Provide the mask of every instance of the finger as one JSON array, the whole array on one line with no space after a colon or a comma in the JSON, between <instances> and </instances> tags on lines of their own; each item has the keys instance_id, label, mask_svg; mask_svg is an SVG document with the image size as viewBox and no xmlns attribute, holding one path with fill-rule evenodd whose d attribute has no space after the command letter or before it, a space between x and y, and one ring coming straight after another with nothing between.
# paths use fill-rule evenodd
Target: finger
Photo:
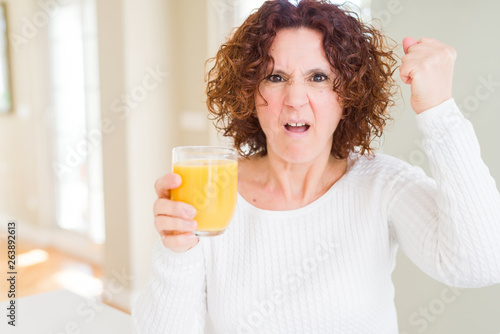
<instances>
[{"instance_id":1,"label":"finger","mask_svg":"<svg viewBox=\"0 0 500 334\"><path fill-rule=\"evenodd\" d=\"M154 220L155 227L160 234L162 235L169 231L173 231L190 232L195 231L198 225L196 221L192 220L185 220L180 218L165 216L157 216Z\"/></svg>"},{"instance_id":2,"label":"finger","mask_svg":"<svg viewBox=\"0 0 500 334\"><path fill-rule=\"evenodd\" d=\"M411 74L412 75L411 71L412 69L411 64L410 65L407 63L403 63L399 68L400 76L402 80L405 84L411 84L412 80Z\"/></svg>"},{"instance_id":3,"label":"finger","mask_svg":"<svg viewBox=\"0 0 500 334\"><path fill-rule=\"evenodd\" d=\"M421 46L419 44L415 46L415 49L412 48L412 52L404 56L402 60L401 64L399 68L400 76L403 82L410 85L412 81L416 74L420 64L429 57L424 53L415 52L416 48Z\"/></svg>"},{"instance_id":4,"label":"finger","mask_svg":"<svg viewBox=\"0 0 500 334\"><path fill-rule=\"evenodd\" d=\"M438 41L433 42L429 42L424 43L420 42L418 44L410 46L412 51L402 57L402 63L412 60L418 60L422 61L433 57L437 59L442 59L443 57L447 57L454 60L456 59L456 50L453 48Z\"/></svg>"},{"instance_id":5,"label":"finger","mask_svg":"<svg viewBox=\"0 0 500 334\"><path fill-rule=\"evenodd\" d=\"M418 43L429 44L443 44L442 42L436 39L427 37L423 37L419 39Z\"/></svg>"},{"instance_id":6,"label":"finger","mask_svg":"<svg viewBox=\"0 0 500 334\"><path fill-rule=\"evenodd\" d=\"M162 238L162 242L165 247L170 249L176 252L184 252L195 246L199 242L199 238L195 235L191 233L184 233L177 235L164 235Z\"/></svg>"},{"instance_id":7,"label":"finger","mask_svg":"<svg viewBox=\"0 0 500 334\"><path fill-rule=\"evenodd\" d=\"M170 198L170 189L174 189L179 187L182 183L182 179L180 175L175 173L169 173L156 180L155 185L155 190L158 197L166 198Z\"/></svg>"},{"instance_id":8,"label":"finger","mask_svg":"<svg viewBox=\"0 0 500 334\"><path fill-rule=\"evenodd\" d=\"M438 46L434 44L429 44L417 43L419 44L414 44L409 47L409 52L402 57L402 60L407 59L411 59L424 58L429 56L429 54L432 54L436 52L436 50L439 50Z\"/></svg>"},{"instance_id":9,"label":"finger","mask_svg":"<svg viewBox=\"0 0 500 334\"><path fill-rule=\"evenodd\" d=\"M196 208L190 204L184 202L178 201L173 201L168 199L160 198L154 202L153 211L155 217L159 215L164 215L186 219L193 219L196 215Z\"/></svg>"},{"instance_id":10,"label":"finger","mask_svg":"<svg viewBox=\"0 0 500 334\"><path fill-rule=\"evenodd\" d=\"M408 55L409 49L412 45L414 45L418 43L414 38L410 37L407 37L403 39L403 45L404 53Z\"/></svg>"}]
</instances>

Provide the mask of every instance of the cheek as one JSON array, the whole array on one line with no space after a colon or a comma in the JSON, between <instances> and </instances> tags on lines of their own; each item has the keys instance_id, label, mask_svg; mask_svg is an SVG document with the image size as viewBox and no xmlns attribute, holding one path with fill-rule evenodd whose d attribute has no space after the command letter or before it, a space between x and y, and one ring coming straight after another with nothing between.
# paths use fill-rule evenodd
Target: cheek
<instances>
[{"instance_id":1,"label":"cheek","mask_svg":"<svg viewBox=\"0 0 500 334\"><path fill-rule=\"evenodd\" d=\"M330 91L326 90L318 91L310 98L310 103L312 107L315 112L316 121L320 123L320 128L323 128L326 132L331 132L332 128L336 127L342 115L342 108L339 103L338 96L335 92Z\"/></svg>"},{"instance_id":2,"label":"cheek","mask_svg":"<svg viewBox=\"0 0 500 334\"><path fill-rule=\"evenodd\" d=\"M338 94L329 87L323 87L321 88L311 89L309 92L310 99L316 101L317 104L332 106L336 105L335 106L339 105L339 103Z\"/></svg>"},{"instance_id":3,"label":"cheek","mask_svg":"<svg viewBox=\"0 0 500 334\"><path fill-rule=\"evenodd\" d=\"M281 86L279 85L272 86L262 85L260 89L260 94L256 94L256 104L262 107L267 109L272 112L278 107L282 106L284 99L283 90ZM267 101L267 106L266 104Z\"/></svg>"},{"instance_id":4,"label":"cheek","mask_svg":"<svg viewBox=\"0 0 500 334\"><path fill-rule=\"evenodd\" d=\"M268 134L272 131L275 131L276 124L279 123L279 117L282 109L283 103L283 99L274 91L267 89L261 89L262 97L257 94L255 98L257 114L258 119L261 126L265 133Z\"/></svg>"},{"instance_id":5,"label":"cheek","mask_svg":"<svg viewBox=\"0 0 500 334\"><path fill-rule=\"evenodd\" d=\"M270 136L273 131L274 131L273 128L276 122L276 117L271 113L267 107L257 107L257 117L259 121L260 126L265 134L267 135L265 136Z\"/></svg>"}]
</instances>

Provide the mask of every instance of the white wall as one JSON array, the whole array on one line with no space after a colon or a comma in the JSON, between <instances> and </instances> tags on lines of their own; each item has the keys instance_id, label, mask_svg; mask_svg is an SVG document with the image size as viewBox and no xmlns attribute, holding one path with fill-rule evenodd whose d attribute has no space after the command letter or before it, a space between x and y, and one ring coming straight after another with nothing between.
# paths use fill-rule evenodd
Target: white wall
<instances>
[{"instance_id":1,"label":"white wall","mask_svg":"<svg viewBox=\"0 0 500 334\"><path fill-rule=\"evenodd\" d=\"M131 289L134 293L141 288L149 273L149 262L151 257L150 246L157 236L153 226L152 204L156 198L153 186L155 180L170 169L170 148L175 138L175 124L172 120L175 114L173 99L175 83L173 72L176 65L172 46L175 26L171 21L175 12L169 2L157 0L148 2L140 1L126 1L124 6L125 64L127 73L126 88L134 97L134 90L140 91L144 81L149 77L146 87L147 95L141 103L142 98L137 99L138 107L132 111L127 121L127 158L129 189L128 200L130 227L129 253L131 270L133 277Z\"/></svg>"},{"instance_id":2,"label":"white wall","mask_svg":"<svg viewBox=\"0 0 500 334\"><path fill-rule=\"evenodd\" d=\"M416 1L406 0L374 0L374 15L379 17L388 35L400 43L405 36L436 38L454 47L458 54L455 70L453 93L465 116L472 122L480 143L483 160L488 166L492 175L500 186L500 151L498 147L500 140L500 47L498 43L500 3L493 0L463 1L441 0L437 1L425 0ZM417 268L400 252L393 277L396 288L396 301L401 333L452 333L456 334L483 333L500 333L500 285L479 289L452 290L428 277ZM395 110L396 120L391 128L386 131L383 151L421 167L430 175L426 158L419 146L422 137L415 124L415 117L409 102L409 86L403 85L403 99ZM481 80L490 77L497 83L489 97L482 97L488 92ZM480 98L474 97L478 88Z\"/></svg>"},{"instance_id":3,"label":"white wall","mask_svg":"<svg viewBox=\"0 0 500 334\"><path fill-rule=\"evenodd\" d=\"M111 119L115 129L103 137L104 192L106 217L105 274L109 292L117 272L126 272L130 277L119 292L109 294L111 301L128 309L148 277L152 245L157 237L152 209L156 196L154 189L155 180L171 170L171 149L178 145L208 144L208 126L203 95L204 89L204 62L207 56L207 49L205 36L206 18L206 1L198 0L191 2L155 0L145 2L140 0L111 0L97 4L101 82L101 101L102 119ZM203 124L201 128L192 128L184 118ZM124 95L129 95L132 101L126 106Z\"/></svg>"}]
</instances>

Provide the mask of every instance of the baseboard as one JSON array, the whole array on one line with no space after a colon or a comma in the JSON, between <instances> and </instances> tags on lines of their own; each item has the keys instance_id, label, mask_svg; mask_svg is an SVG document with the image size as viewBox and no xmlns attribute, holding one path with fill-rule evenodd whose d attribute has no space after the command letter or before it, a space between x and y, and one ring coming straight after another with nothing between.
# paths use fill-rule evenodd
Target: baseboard
<instances>
[{"instance_id":1,"label":"baseboard","mask_svg":"<svg viewBox=\"0 0 500 334\"><path fill-rule=\"evenodd\" d=\"M132 295L131 291L127 289L122 289L124 290L118 292L114 291L114 293L110 292L111 290L106 288L107 284L104 279L103 284L104 288L101 297L102 302L114 307L126 313L131 314L131 295Z\"/></svg>"},{"instance_id":2,"label":"baseboard","mask_svg":"<svg viewBox=\"0 0 500 334\"><path fill-rule=\"evenodd\" d=\"M60 228L55 228L39 227L27 222L20 220L15 220L17 229L16 236L18 244L22 244L25 241L38 247L52 247L60 251L99 266L103 265L103 245L93 243L84 236L72 231L67 231ZM6 232L9 219L2 217L0 221L0 225L2 228L2 232Z\"/></svg>"},{"instance_id":3,"label":"baseboard","mask_svg":"<svg viewBox=\"0 0 500 334\"><path fill-rule=\"evenodd\" d=\"M102 267L104 260L104 245L94 243L84 236L72 231L67 231L60 228L57 228L52 231L52 241L51 243L54 248L66 253L85 260L94 264Z\"/></svg>"}]
</instances>

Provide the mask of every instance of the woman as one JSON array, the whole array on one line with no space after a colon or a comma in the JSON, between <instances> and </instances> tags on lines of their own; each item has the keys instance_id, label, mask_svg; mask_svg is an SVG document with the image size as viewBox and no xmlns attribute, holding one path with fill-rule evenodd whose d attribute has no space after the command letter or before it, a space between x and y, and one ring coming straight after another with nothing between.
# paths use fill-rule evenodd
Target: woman
<instances>
[{"instance_id":1,"label":"woman","mask_svg":"<svg viewBox=\"0 0 500 334\"><path fill-rule=\"evenodd\" d=\"M188 204L169 200L169 191L181 185L180 176L170 173L156 181L155 226L162 238L155 246L150 280L133 311L137 332L145 333L398 333L391 274L398 245L428 275L446 284L459 287L480 287L500 282L500 197L494 181L482 160L476 136L470 122L460 113L451 95L455 50L435 40L406 38L403 42L405 54L399 69L402 80L411 86L411 103L430 163L433 178L428 178L421 169L384 154L374 154L370 145L374 136L380 136L388 119L387 108L391 103L395 57L386 47L382 35L334 5L321 1L302 0L296 7L284 0L267 2L244 22L218 51L207 88L209 109L226 135L231 137L242 156L239 162L238 202L234 218L223 235L199 240L192 232L196 227L194 208Z\"/></svg>"}]
</instances>

